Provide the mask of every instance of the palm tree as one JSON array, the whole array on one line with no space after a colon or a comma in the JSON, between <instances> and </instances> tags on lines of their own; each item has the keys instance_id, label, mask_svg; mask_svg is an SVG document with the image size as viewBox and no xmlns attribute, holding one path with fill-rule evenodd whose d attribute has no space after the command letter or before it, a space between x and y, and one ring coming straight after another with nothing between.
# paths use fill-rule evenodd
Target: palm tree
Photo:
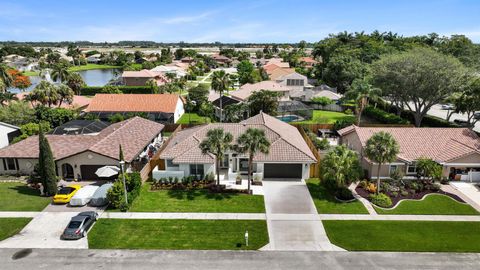
<instances>
[{"instance_id":1,"label":"palm tree","mask_svg":"<svg viewBox=\"0 0 480 270\"><path fill-rule=\"evenodd\" d=\"M227 132L220 128L216 128L208 131L205 139L201 142L199 146L203 154L209 153L215 156L215 168L217 176L217 185L220 185L220 160L231 147L231 143L233 139L232 134Z\"/></svg>"},{"instance_id":2,"label":"palm tree","mask_svg":"<svg viewBox=\"0 0 480 270\"><path fill-rule=\"evenodd\" d=\"M153 95L154 94L155 94L159 92L159 88L156 80L152 78L146 81L145 86L150 87Z\"/></svg>"},{"instance_id":3,"label":"palm tree","mask_svg":"<svg viewBox=\"0 0 480 270\"><path fill-rule=\"evenodd\" d=\"M48 105L49 108L53 104L55 104L59 101L60 97L57 91L57 89L52 83L43 80L36 86L30 94L33 96L29 99L32 101L37 101L44 105Z\"/></svg>"},{"instance_id":4,"label":"palm tree","mask_svg":"<svg viewBox=\"0 0 480 270\"><path fill-rule=\"evenodd\" d=\"M18 100L17 96L15 94L8 92L4 92L0 93L0 105L3 106L7 105L8 104L12 101L14 100Z\"/></svg>"},{"instance_id":5,"label":"palm tree","mask_svg":"<svg viewBox=\"0 0 480 270\"><path fill-rule=\"evenodd\" d=\"M73 98L75 94L73 90L68 86L64 84L60 84L56 86L55 86L59 98L58 101L58 107L62 107L61 106L64 101L69 104L70 104L73 102Z\"/></svg>"},{"instance_id":6,"label":"palm tree","mask_svg":"<svg viewBox=\"0 0 480 270\"><path fill-rule=\"evenodd\" d=\"M60 64L55 64L52 69L51 76L52 80L61 82L65 82L68 76L68 69L67 65L58 63Z\"/></svg>"},{"instance_id":7,"label":"palm tree","mask_svg":"<svg viewBox=\"0 0 480 270\"><path fill-rule=\"evenodd\" d=\"M230 86L231 82L230 81L230 76L223 70L219 70L221 71L214 71L212 75L212 81L211 85L214 90L220 94L220 122L222 122L223 118L222 116L223 112L222 113L223 106L222 101L223 91L227 90Z\"/></svg>"},{"instance_id":8,"label":"palm tree","mask_svg":"<svg viewBox=\"0 0 480 270\"><path fill-rule=\"evenodd\" d=\"M248 128L245 133L241 134L237 139L237 144L235 147L238 152L243 153L248 153L249 158L248 161L248 191L250 194L250 190L253 162L254 156L259 152L264 154L268 154L270 145L270 143L266 137L264 130L252 128Z\"/></svg>"},{"instance_id":9,"label":"palm tree","mask_svg":"<svg viewBox=\"0 0 480 270\"><path fill-rule=\"evenodd\" d=\"M372 161L377 163L377 194L379 193L380 187L380 171L382 164L389 163L395 161L399 152L399 146L397 142L390 133L385 132L381 131L372 135L366 142L365 151L366 156Z\"/></svg>"},{"instance_id":10,"label":"palm tree","mask_svg":"<svg viewBox=\"0 0 480 270\"><path fill-rule=\"evenodd\" d=\"M2 92L6 91L7 88L12 87L13 83L13 79L10 73L8 72L9 68L8 66L4 64L0 64L0 89Z\"/></svg>"},{"instance_id":11,"label":"palm tree","mask_svg":"<svg viewBox=\"0 0 480 270\"><path fill-rule=\"evenodd\" d=\"M368 105L370 100L377 100L381 93L380 89L372 87L372 85L368 83L368 81L364 79L355 79L350 87L350 89L346 94L347 97L355 100L356 104L357 121L357 125L360 126L361 117L364 110Z\"/></svg>"},{"instance_id":12,"label":"palm tree","mask_svg":"<svg viewBox=\"0 0 480 270\"><path fill-rule=\"evenodd\" d=\"M79 95L80 93L82 88L86 85L83 79L79 73L77 72L69 72L67 77L66 80L66 85L72 89L75 93L75 94Z\"/></svg>"},{"instance_id":13,"label":"palm tree","mask_svg":"<svg viewBox=\"0 0 480 270\"><path fill-rule=\"evenodd\" d=\"M332 179L335 180L336 188L341 187L346 185L348 180L354 180L360 177L361 170L357 153L353 151L348 149L345 145L339 145L329 152L326 155L323 159L321 165L322 178L328 180Z\"/></svg>"}]
</instances>

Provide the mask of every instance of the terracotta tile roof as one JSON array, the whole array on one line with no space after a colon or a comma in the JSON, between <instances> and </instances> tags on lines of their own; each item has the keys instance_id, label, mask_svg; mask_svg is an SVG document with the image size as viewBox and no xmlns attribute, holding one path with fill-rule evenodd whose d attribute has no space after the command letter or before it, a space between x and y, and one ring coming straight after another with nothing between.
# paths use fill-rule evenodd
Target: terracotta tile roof
<instances>
[{"instance_id":1,"label":"terracotta tile roof","mask_svg":"<svg viewBox=\"0 0 480 270\"><path fill-rule=\"evenodd\" d=\"M119 144L121 144L124 153L125 161L130 162L159 134L164 127L164 125L139 117L135 117L118 123L113 124L106 128L96 135L45 135L49 142L55 159L58 160L86 151L90 151L116 159L118 159L119 153ZM39 151L38 146L38 136L33 136L0 150L0 157L23 158L38 158Z\"/></svg>"},{"instance_id":2,"label":"terracotta tile roof","mask_svg":"<svg viewBox=\"0 0 480 270\"><path fill-rule=\"evenodd\" d=\"M241 101L248 99L248 97L252 94L257 91L264 90L274 91L277 92L289 92L291 89L274 81L264 81L252 84L248 83L244 85L241 86L238 90L231 92L230 93L231 96Z\"/></svg>"},{"instance_id":3,"label":"terracotta tile roof","mask_svg":"<svg viewBox=\"0 0 480 270\"><path fill-rule=\"evenodd\" d=\"M275 80L279 79L279 78L290 74L295 73L295 70L291 68L279 68L281 67L274 69L267 73L269 76L271 80Z\"/></svg>"},{"instance_id":4,"label":"terracotta tile roof","mask_svg":"<svg viewBox=\"0 0 480 270\"><path fill-rule=\"evenodd\" d=\"M317 61L311 57L300 57L299 59L299 63L300 62L310 63L315 64L319 62Z\"/></svg>"},{"instance_id":5,"label":"terracotta tile roof","mask_svg":"<svg viewBox=\"0 0 480 270\"><path fill-rule=\"evenodd\" d=\"M213 163L215 158L211 155L203 155L199 148L200 142L205 138L208 131L215 128L222 128L224 131L232 134L235 142L237 138L249 128L256 128L264 130L265 134L271 145L269 155L258 154L254 157L254 161L267 162L306 163L313 163L317 160L296 128L262 112L256 116L250 118L240 123L217 123L200 126L179 131L159 157L163 159L173 159L173 163Z\"/></svg>"},{"instance_id":6,"label":"terracotta tile roof","mask_svg":"<svg viewBox=\"0 0 480 270\"><path fill-rule=\"evenodd\" d=\"M390 133L398 143L400 147L399 159L410 162L423 157L432 159L440 163L447 162L475 153L480 153L480 138L471 130L467 128L407 128L367 127L350 126L338 131L341 137L354 131L364 147L368 139L375 133L382 131Z\"/></svg>"},{"instance_id":7,"label":"terracotta tile roof","mask_svg":"<svg viewBox=\"0 0 480 270\"><path fill-rule=\"evenodd\" d=\"M179 95L173 94L96 94L85 111L88 112L155 112L174 113L179 99Z\"/></svg>"},{"instance_id":8,"label":"terracotta tile roof","mask_svg":"<svg viewBox=\"0 0 480 270\"><path fill-rule=\"evenodd\" d=\"M78 109L83 108L89 105L92 99L84 96L76 95L74 95L73 99L71 104L64 102L62 102L61 108L74 109ZM16 94L16 95L19 100L23 100L29 93L23 92L21 93ZM28 104L31 106L31 103Z\"/></svg>"},{"instance_id":9,"label":"terracotta tile roof","mask_svg":"<svg viewBox=\"0 0 480 270\"><path fill-rule=\"evenodd\" d=\"M158 71L154 71L145 69L138 71L125 71L122 73L122 77L129 77L138 78L143 77L150 78L161 77L165 77L165 76L162 72Z\"/></svg>"}]
</instances>

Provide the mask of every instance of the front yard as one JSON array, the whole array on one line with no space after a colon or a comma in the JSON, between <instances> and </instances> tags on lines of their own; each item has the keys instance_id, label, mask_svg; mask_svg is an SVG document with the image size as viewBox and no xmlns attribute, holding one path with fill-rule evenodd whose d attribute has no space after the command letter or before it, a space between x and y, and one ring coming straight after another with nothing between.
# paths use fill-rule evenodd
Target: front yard
<instances>
[{"instance_id":1,"label":"front yard","mask_svg":"<svg viewBox=\"0 0 480 270\"><path fill-rule=\"evenodd\" d=\"M10 237L16 234L22 230L32 219L30 218L0 218L0 241Z\"/></svg>"},{"instance_id":2,"label":"front yard","mask_svg":"<svg viewBox=\"0 0 480 270\"><path fill-rule=\"evenodd\" d=\"M335 199L334 195L329 192L320 182L319 179L308 179L307 182L307 186L311 195L315 205L319 214L368 214L368 212L361 202L357 201L349 202L341 202Z\"/></svg>"},{"instance_id":3,"label":"front yard","mask_svg":"<svg viewBox=\"0 0 480 270\"><path fill-rule=\"evenodd\" d=\"M357 221L335 220L322 221L330 241L334 244L350 251L389 251L412 252L480 252L480 222L443 222L421 221Z\"/></svg>"},{"instance_id":4,"label":"front yard","mask_svg":"<svg viewBox=\"0 0 480 270\"><path fill-rule=\"evenodd\" d=\"M203 189L187 190L162 190L150 191L151 183L146 182L142 187L140 194L133 203L129 211L134 212L204 212L227 213L264 213L265 211L263 196L256 195L221 193L211 193L207 190Z\"/></svg>"},{"instance_id":5,"label":"front yard","mask_svg":"<svg viewBox=\"0 0 480 270\"><path fill-rule=\"evenodd\" d=\"M41 211L51 202L51 198L41 197L39 190L33 189L22 183L16 182L4 182L0 184L0 211Z\"/></svg>"},{"instance_id":6,"label":"front yard","mask_svg":"<svg viewBox=\"0 0 480 270\"><path fill-rule=\"evenodd\" d=\"M353 115L349 115L341 112L327 111L318 110L314 110L313 112L312 119L310 120L296 122L294 123L305 124L332 124L339 120L348 119L352 119L352 121L355 117Z\"/></svg>"},{"instance_id":7,"label":"front yard","mask_svg":"<svg viewBox=\"0 0 480 270\"><path fill-rule=\"evenodd\" d=\"M256 220L176 220L108 219L100 219L89 233L88 238L90 248L97 249L174 249L183 250L187 249L208 250L256 250L267 244L269 240L266 221ZM244 236L247 229L249 234L249 245L245 247L245 241Z\"/></svg>"},{"instance_id":8,"label":"front yard","mask_svg":"<svg viewBox=\"0 0 480 270\"><path fill-rule=\"evenodd\" d=\"M467 204L459 202L448 196L439 194L432 194L427 196L422 200L404 200L400 202L398 206L393 209L384 209L377 207L375 207L376 212L380 214L415 215L479 215L480 213L474 209L474 208Z\"/></svg>"}]
</instances>

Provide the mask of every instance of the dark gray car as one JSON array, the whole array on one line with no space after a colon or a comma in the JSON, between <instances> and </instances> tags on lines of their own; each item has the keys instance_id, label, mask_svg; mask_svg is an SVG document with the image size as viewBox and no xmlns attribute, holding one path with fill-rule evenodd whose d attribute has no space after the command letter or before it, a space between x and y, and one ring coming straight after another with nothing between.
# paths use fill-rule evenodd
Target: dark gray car
<instances>
[{"instance_id":1,"label":"dark gray car","mask_svg":"<svg viewBox=\"0 0 480 270\"><path fill-rule=\"evenodd\" d=\"M67 240L72 240L79 239L85 236L88 230L94 223L98 219L98 214L94 211L80 212L77 216L72 217L69 223L63 233L61 238Z\"/></svg>"}]
</instances>

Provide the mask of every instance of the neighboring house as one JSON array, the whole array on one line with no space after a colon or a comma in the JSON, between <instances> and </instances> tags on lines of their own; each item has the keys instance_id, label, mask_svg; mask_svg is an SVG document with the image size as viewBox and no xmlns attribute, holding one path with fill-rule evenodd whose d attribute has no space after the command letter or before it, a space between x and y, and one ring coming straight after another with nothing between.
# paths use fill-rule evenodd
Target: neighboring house
<instances>
[{"instance_id":1,"label":"neighboring house","mask_svg":"<svg viewBox=\"0 0 480 270\"><path fill-rule=\"evenodd\" d=\"M21 134L20 128L16 126L7 123L1 122L0 123L0 148L3 148L9 145L15 137L20 136Z\"/></svg>"},{"instance_id":2,"label":"neighboring house","mask_svg":"<svg viewBox=\"0 0 480 270\"><path fill-rule=\"evenodd\" d=\"M308 84L308 79L307 77L296 72L292 69L282 69L278 68L273 71L272 75L270 75L270 78L280 84L297 91L307 89L313 88L314 87Z\"/></svg>"},{"instance_id":3,"label":"neighboring house","mask_svg":"<svg viewBox=\"0 0 480 270\"><path fill-rule=\"evenodd\" d=\"M252 84L248 83L241 86L238 90L230 92L229 93L231 97L240 101L245 101L255 92L262 90L266 90L278 93L280 96L279 100L288 100L290 93L293 89L274 81L263 81L256 83Z\"/></svg>"},{"instance_id":4,"label":"neighboring house","mask_svg":"<svg viewBox=\"0 0 480 270\"><path fill-rule=\"evenodd\" d=\"M154 178L171 177L195 176L202 178L207 174L215 172L215 157L210 154L202 154L199 144L206 138L207 132L212 129L220 128L234 136L233 144L236 139L249 128L255 128L264 130L265 134L271 145L268 154L258 154L254 157L253 164L254 177L259 179L272 178L279 180L305 179L309 178L310 165L317 161L304 139L296 128L264 113L261 113L240 123L216 123L194 127L177 132L160 155L165 162L165 169L155 168L152 173ZM247 175L248 155L237 153L232 150L223 157L220 165L224 179L233 180L239 175Z\"/></svg>"},{"instance_id":5,"label":"neighboring house","mask_svg":"<svg viewBox=\"0 0 480 270\"><path fill-rule=\"evenodd\" d=\"M321 90L317 91L312 89L308 89L304 90L300 90L296 91L290 95L291 98L295 100L304 101L311 101L312 98L319 97L326 97L330 99L336 103L342 98L342 95L331 91L329 90Z\"/></svg>"},{"instance_id":6,"label":"neighboring house","mask_svg":"<svg viewBox=\"0 0 480 270\"><path fill-rule=\"evenodd\" d=\"M212 56L212 57L217 64L221 66L228 66L232 61L231 59L225 56L217 54L216 54Z\"/></svg>"},{"instance_id":7,"label":"neighboring house","mask_svg":"<svg viewBox=\"0 0 480 270\"><path fill-rule=\"evenodd\" d=\"M195 60L194 58L190 57L185 57L179 60L181 61L179 62L183 63L192 64Z\"/></svg>"},{"instance_id":8,"label":"neighboring house","mask_svg":"<svg viewBox=\"0 0 480 270\"><path fill-rule=\"evenodd\" d=\"M60 107L63 108L77 110L82 110L86 108L90 103L91 102L91 98L84 96L78 95L74 95L72 102L70 103L63 101ZM29 93L23 92L21 93L16 94L16 95L19 100L23 100ZM39 102L33 102L33 105L30 101L30 105L33 107L39 104ZM56 105L52 105L52 107L59 107Z\"/></svg>"},{"instance_id":9,"label":"neighboring house","mask_svg":"<svg viewBox=\"0 0 480 270\"><path fill-rule=\"evenodd\" d=\"M318 61L317 61L311 57L300 57L299 59L299 63L304 65L304 67L309 68L313 68L317 63L318 65Z\"/></svg>"},{"instance_id":10,"label":"neighboring house","mask_svg":"<svg viewBox=\"0 0 480 270\"><path fill-rule=\"evenodd\" d=\"M94 64L101 62L101 54L95 54L88 56L86 59L87 62L90 63L96 63Z\"/></svg>"},{"instance_id":11,"label":"neighboring house","mask_svg":"<svg viewBox=\"0 0 480 270\"><path fill-rule=\"evenodd\" d=\"M95 173L98 168L108 165L119 166L119 145L121 145L127 166L127 170L131 170L145 163L148 159L158 148L161 141L161 133L164 125L139 117L135 117L124 121L110 125L96 134L64 135L45 135L50 145L55 160L57 175L65 179L97 180ZM38 162L39 151L38 136L33 136L0 150L0 174L30 174L34 171L34 167Z\"/></svg>"},{"instance_id":12,"label":"neighboring house","mask_svg":"<svg viewBox=\"0 0 480 270\"><path fill-rule=\"evenodd\" d=\"M58 135L83 135L88 134L93 135L98 133L109 126L111 123L106 121L96 120L73 120L59 126L52 130L49 134Z\"/></svg>"},{"instance_id":13,"label":"neighboring house","mask_svg":"<svg viewBox=\"0 0 480 270\"><path fill-rule=\"evenodd\" d=\"M160 72L164 74L175 74L176 77L179 78L183 77L187 75L187 72L182 68L177 66L161 65L160 66L156 66L156 67L150 70L150 71L155 72Z\"/></svg>"},{"instance_id":14,"label":"neighboring house","mask_svg":"<svg viewBox=\"0 0 480 270\"><path fill-rule=\"evenodd\" d=\"M96 94L87 108L85 112L98 115L99 118L103 120L107 119L114 114L145 113L148 119L159 122L168 123L175 123L184 113L184 101L178 94Z\"/></svg>"},{"instance_id":15,"label":"neighboring house","mask_svg":"<svg viewBox=\"0 0 480 270\"><path fill-rule=\"evenodd\" d=\"M30 59L26 57L17 55L16 54L12 54L3 57L3 61L6 65L23 72L25 71L29 71L38 70L38 63L36 60Z\"/></svg>"},{"instance_id":16,"label":"neighboring house","mask_svg":"<svg viewBox=\"0 0 480 270\"><path fill-rule=\"evenodd\" d=\"M389 164L382 165L380 169L380 178L389 178L391 173L397 169L403 170L406 177L415 177L417 173L415 162L421 158L429 158L443 166L442 176L452 179L473 180L480 180L480 173L475 171L480 171L480 140L476 133L467 128L413 128L363 127L358 127L353 125L337 131L341 137L341 143L356 151L360 154L362 167L368 171L369 177L373 178L377 177L377 165L365 157L364 152L364 148L368 139L375 133L382 131L390 133L399 144L400 150L396 161Z\"/></svg>"},{"instance_id":17,"label":"neighboring house","mask_svg":"<svg viewBox=\"0 0 480 270\"><path fill-rule=\"evenodd\" d=\"M122 79L124 84L128 86L145 86L146 82L151 79L155 80L159 86L164 84L168 82L168 79L163 72L158 72L145 69L144 70L138 71L124 71L122 74Z\"/></svg>"}]
</instances>

